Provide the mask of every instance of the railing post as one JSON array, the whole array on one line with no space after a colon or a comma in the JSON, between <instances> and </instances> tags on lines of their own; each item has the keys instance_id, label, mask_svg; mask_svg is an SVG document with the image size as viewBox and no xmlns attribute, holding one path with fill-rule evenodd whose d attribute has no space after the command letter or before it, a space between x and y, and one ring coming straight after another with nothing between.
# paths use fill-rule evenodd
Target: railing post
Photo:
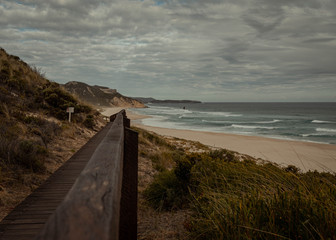
<instances>
[{"instance_id":1,"label":"railing post","mask_svg":"<svg viewBox=\"0 0 336 240\"><path fill-rule=\"evenodd\" d=\"M124 143L124 154L123 173L122 194L121 199L120 214L119 237L120 240L133 239L137 239L137 197L138 175L138 133L128 128L125 128Z\"/></svg>"}]
</instances>

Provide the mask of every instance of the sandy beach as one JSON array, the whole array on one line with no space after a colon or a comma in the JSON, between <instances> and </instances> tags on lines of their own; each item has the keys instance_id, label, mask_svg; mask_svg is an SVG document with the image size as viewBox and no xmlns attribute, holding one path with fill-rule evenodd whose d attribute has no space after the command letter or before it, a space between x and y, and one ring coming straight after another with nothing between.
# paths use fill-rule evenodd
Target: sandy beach
<instances>
[{"instance_id":1,"label":"sandy beach","mask_svg":"<svg viewBox=\"0 0 336 240\"><path fill-rule=\"evenodd\" d=\"M186 130L181 130L146 126L134 120L139 120L148 116L134 114L132 111L126 110L129 118L133 120L132 125L157 133L164 136L170 136L194 141L198 141L208 146L224 148L255 157L274 162L283 166L294 165L298 167L303 171L307 171L312 170L336 172L336 145L314 143L297 141L283 140L262 137L237 135L233 134L206 132ZM108 116L120 111L123 108L109 108L102 111L102 114Z\"/></svg>"},{"instance_id":2,"label":"sandy beach","mask_svg":"<svg viewBox=\"0 0 336 240\"><path fill-rule=\"evenodd\" d=\"M126 114L128 118L134 121L135 120L144 119L150 117L145 115L135 114L134 112L130 111L126 108L122 107L115 107L113 108L104 108L100 110L101 114L104 116L110 117L110 116L119 112L124 109L126 110Z\"/></svg>"}]
</instances>

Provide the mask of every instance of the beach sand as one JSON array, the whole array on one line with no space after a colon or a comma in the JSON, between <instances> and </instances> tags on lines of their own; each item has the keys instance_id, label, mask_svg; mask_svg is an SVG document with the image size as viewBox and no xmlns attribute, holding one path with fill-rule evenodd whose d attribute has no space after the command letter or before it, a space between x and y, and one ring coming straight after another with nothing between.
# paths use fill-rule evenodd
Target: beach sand
<instances>
[{"instance_id":1,"label":"beach sand","mask_svg":"<svg viewBox=\"0 0 336 240\"><path fill-rule=\"evenodd\" d=\"M149 131L152 131L160 135L180 138L188 140L196 141L209 146L223 148L266 160L277 163L282 166L293 165L298 167L303 171L315 170L320 171L336 172L336 145L324 144L296 141L275 139L262 137L237 135L233 134L206 132L201 131L181 130L155 127L147 126L140 124L139 120L144 118L147 116L135 114L128 110L127 111L127 116L132 120L138 120L130 123L134 126L142 128ZM123 108L114 108L108 109L102 114L110 115L121 110Z\"/></svg>"},{"instance_id":2,"label":"beach sand","mask_svg":"<svg viewBox=\"0 0 336 240\"><path fill-rule=\"evenodd\" d=\"M336 145L322 144L297 141L282 140L260 137L236 135L232 134L205 132L186 130L181 130L153 127L136 124L136 126L159 134L165 136L170 136L194 141L198 141L208 146L224 148L230 150L249 155L253 157L262 159L277 163L282 166L293 165L304 171L315 170L336 172Z\"/></svg>"},{"instance_id":3,"label":"beach sand","mask_svg":"<svg viewBox=\"0 0 336 240\"><path fill-rule=\"evenodd\" d=\"M126 110L126 116L131 120L137 120L147 118L150 116L136 114L124 107L114 107L112 108L106 108L100 109L101 114L105 116L110 117L110 116L119 112L124 109Z\"/></svg>"}]
</instances>

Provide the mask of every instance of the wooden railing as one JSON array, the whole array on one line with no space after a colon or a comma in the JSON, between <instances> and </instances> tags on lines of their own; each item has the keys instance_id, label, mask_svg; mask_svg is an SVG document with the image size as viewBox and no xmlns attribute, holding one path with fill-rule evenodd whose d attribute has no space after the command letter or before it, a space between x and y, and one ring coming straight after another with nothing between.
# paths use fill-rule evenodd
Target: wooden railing
<instances>
[{"instance_id":1,"label":"wooden railing","mask_svg":"<svg viewBox=\"0 0 336 240\"><path fill-rule=\"evenodd\" d=\"M86 166L79 176L64 200L58 207L55 212L49 219L41 232L36 239L82 239L97 239L101 240L114 239L137 239L137 204L138 138L138 134L130 129L130 120L127 118L124 110L116 114L111 116L112 126L103 140L97 148Z\"/></svg>"}]
</instances>

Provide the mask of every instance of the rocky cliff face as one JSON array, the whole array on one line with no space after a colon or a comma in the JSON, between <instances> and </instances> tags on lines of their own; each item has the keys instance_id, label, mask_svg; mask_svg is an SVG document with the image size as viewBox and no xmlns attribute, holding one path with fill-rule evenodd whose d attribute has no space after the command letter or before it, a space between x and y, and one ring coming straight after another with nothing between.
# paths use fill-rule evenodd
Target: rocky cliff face
<instances>
[{"instance_id":1,"label":"rocky cliff face","mask_svg":"<svg viewBox=\"0 0 336 240\"><path fill-rule=\"evenodd\" d=\"M111 89L107 87L100 86L94 85L96 86L91 86L85 83L73 81L65 84L64 87L66 90L76 95L80 99L86 102L96 106L107 107L125 107L142 108L146 106L139 101L136 100L129 97L124 96L118 93L116 89Z\"/></svg>"}]
</instances>

